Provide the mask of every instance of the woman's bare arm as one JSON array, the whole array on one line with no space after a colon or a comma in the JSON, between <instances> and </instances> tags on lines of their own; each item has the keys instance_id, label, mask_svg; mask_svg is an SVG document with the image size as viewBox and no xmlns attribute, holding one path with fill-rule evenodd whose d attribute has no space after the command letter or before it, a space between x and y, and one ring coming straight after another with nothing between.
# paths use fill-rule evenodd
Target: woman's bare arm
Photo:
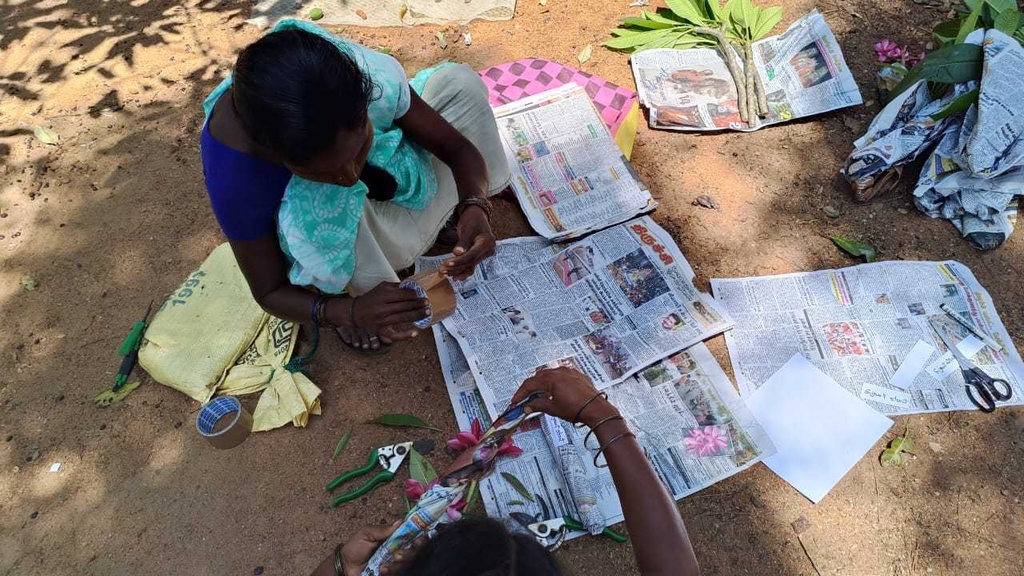
<instances>
[{"instance_id":1,"label":"woman's bare arm","mask_svg":"<svg viewBox=\"0 0 1024 576\"><path fill-rule=\"evenodd\" d=\"M395 123L414 141L446 164L452 171L461 201L473 197L486 199L489 183L486 161L474 145L419 96L412 90L410 110ZM475 265L494 254L496 243L489 225L488 215L478 206L468 206L458 221L459 242L453 251L455 257L444 262L441 267L441 272L460 280L472 274Z\"/></svg>"},{"instance_id":2,"label":"woman's bare arm","mask_svg":"<svg viewBox=\"0 0 1024 576\"><path fill-rule=\"evenodd\" d=\"M635 438L627 434L630 430L623 420L613 419L599 426L595 434L602 446L607 446L604 452L617 490L639 570L643 575L658 576L699 576L699 566L683 522L672 499L650 465ZM530 404L532 408L571 422L584 404L598 392L585 375L567 368L544 370L525 381L511 402L518 402L534 391L542 390L549 393L550 399L539 399ZM598 397L580 413L580 421L592 428L607 418L619 416L618 410L606 400Z\"/></svg>"},{"instance_id":3,"label":"woman's bare arm","mask_svg":"<svg viewBox=\"0 0 1024 576\"><path fill-rule=\"evenodd\" d=\"M279 245L276 236L270 235L253 241L230 241L235 257L257 303L271 315L284 319L299 322L310 322L312 305L317 297L312 291L291 284L287 278L288 262ZM330 299L326 305L327 320L333 325L353 327L351 319L355 318L355 327L366 329L392 340L398 340L412 337L413 333L408 330L400 331L393 328L424 318L426 314L426 303L410 290L400 289L395 283L382 283L358 299L346 297Z\"/></svg>"}]
</instances>

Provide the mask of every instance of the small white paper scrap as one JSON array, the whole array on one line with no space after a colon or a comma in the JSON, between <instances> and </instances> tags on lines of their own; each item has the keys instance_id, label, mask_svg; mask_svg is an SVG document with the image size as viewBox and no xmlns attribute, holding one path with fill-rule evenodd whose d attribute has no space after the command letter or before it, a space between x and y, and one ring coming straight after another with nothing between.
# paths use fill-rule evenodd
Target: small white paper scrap
<instances>
[{"instance_id":1,"label":"small white paper scrap","mask_svg":"<svg viewBox=\"0 0 1024 576\"><path fill-rule=\"evenodd\" d=\"M911 408L913 403L912 398L910 394L901 390L895 389L889 389L869 383L864 383L861 393L861 399L883 403L892 406L904 408Z\"/></svg>"},{"instance_id":2,"label":"small white paper scrap","mask_svg":"<svg viewBox=\"0 0 1024 576\"><path fill-rule=\"evenodd\" d=\"M892 421L840 386L801 355L796 354L757 390L747 398L747 405L777 448L777 453L762 460L768 467L815 503L819 502L838 481L849 471L892 425Z\"/></svg>"},{"instance_id":3,"label":"small white paper scrap","mask_svg":"<svg viewBox=\"0 0 1024 576\"><path fill-rule=\"evenodd\" d=\"M926 370L932 377L941 382L950 376L958 368L958 364L951 352L947 351L941 356L929 365Z\"/></svg>"},{"instance_id":4,"label":"small white paper scrap","mask_svg":"<svg viewBox=\"0 0 1024 576\"><path fill-rule=\"evenodd\" d=\"M969 359L973 358L977 354L986 346L985 343L973 335L969 335L956 345L957 348L963 356Z\"/></svg>"},{"instance_id":5,"label":"small white paper scrap","mask_svg":"<svg viewBox=\"0 0 1024 576\"><path fill-rule=\"evenodd\" d=\"M60 462L56 462L51 465L51 466L49 470L51 473L55 473L59 471L62 465Z\"/></svg>"},{"instance_id":6,"label":"small white paper scrap","mask_svg":"<svg viewBox=\"0 0 1024 576\"><path fill-rule=\"evenodd\" d=\"M931 355L935 353L935 348L923 340L919 340L905 358L893 376L889 383L892 386L907 390L920 372L924 369L927 362Z\"/></svg>"}]
</instances>

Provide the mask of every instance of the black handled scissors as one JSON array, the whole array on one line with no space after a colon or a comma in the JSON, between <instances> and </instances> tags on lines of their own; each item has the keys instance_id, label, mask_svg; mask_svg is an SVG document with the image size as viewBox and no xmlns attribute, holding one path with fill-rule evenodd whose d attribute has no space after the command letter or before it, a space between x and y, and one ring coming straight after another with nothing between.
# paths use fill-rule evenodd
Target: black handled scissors
<instances>
[{"instance_id":1,"label":"black handled scissors","mask_svg":"<svg viewBox=\"0 0 1024 576\"><path fill-rule=\"evenodd\" d=\"M996 409L996 402L1009 400L1012 396L1013 391L1009 383L1004 379L992 377L980 369L961 353L942 327L933 324L933 327L947 348L952 354L960 366L966 385L966 393L974 404L983 412L990 413ZM999 389L1005 387L1005 392Z\"/></svg>"}]
</instances>

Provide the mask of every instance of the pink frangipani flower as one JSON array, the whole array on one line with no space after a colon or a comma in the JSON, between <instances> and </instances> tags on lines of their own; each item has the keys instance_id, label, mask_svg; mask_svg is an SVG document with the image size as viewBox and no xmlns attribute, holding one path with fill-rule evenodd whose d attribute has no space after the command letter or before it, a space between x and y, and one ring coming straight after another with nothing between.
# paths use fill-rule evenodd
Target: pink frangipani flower
<instances>
[{"instance_id":1,"label":"pink frangipani flower","mask_svg":"<svg viewBox=\"0 0 1024 576\"><path fill-rule=\"evenodd\" d=\"M484 431L480 422L478 419L474 419L471 426L471 430L459 432L456 436L447 442L448 447L454 451L459 452L474 448L481 441ZM497 456L508 456L515 457L522 454L522 450L515 446L511 438L507 438L497 450ZM485 454L484 457L489 457L491 454Z\"/></svg>"},{"instance_id":2,"label":"pink frangipani flower","mask_svg":"<svg viewBox=\"0 0 1024 576\"><path fill-rule=\"evenodd\" d=\"M902 48L896 43L886 38L881 40L874 45L874 49L878 58L878 62L886 63L899 60L903 53Z\"/></svg>"},{"instance_id":3,"label":"pink frangipani flower","mask_svg":"<svg viewBox=\"0 0 1024 576\"><path fill-rule=\"evenodd\" d=\"M701 428L694 428L684 440L687 450L700 456L706 456L719 454L728 447L728 436L717 426L709 426Z\"/></svg>"}]
</instances>

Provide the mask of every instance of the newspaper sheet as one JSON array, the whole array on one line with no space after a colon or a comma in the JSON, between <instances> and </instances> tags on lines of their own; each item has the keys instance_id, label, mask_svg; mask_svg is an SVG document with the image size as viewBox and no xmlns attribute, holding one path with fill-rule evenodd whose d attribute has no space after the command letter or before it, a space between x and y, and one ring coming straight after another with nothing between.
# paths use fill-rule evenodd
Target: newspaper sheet
<instances>
[{"instance_id":1,"label":"newspaper sheet","mask_svg":"<svg viewBox=\"0 0 1024 576\"><path fill-rule=\"evenodd\" d=\"M745 406L721 367L703 344L697 344L606 390L611 401L622 411L653 467L674 498L679 499L746 469L775 451L770 441ZM513 438L524 453L518 458L500 460L494 473L481 483L481 499L489 516L503 519L513 512L524 512L540 520L570 515L577 519L588 517L575 505L566 480L538 420L533 420ZM453 337L441 326L434 326L434 335L444 376L460 428L466 430L477 417L486 428L490 420L467 363ZM586 478L597 505L593 509L607 526L623 521L621 506L608 468L594 468L591 447L583 447L585 432L566 427L567 433L556 441L583 468L580 474ZM516 476L534 499L525 498L503 479L502 472ZM722 440L711 447L706 441L695 441L702 433L706 439L708 433L720 432ZM579 531L569 538L587 534Z\"/></svg>"},{"instance_id":2,"label":"newspaper sheet","mask_svg":"<svg viewBox=\"0 0 1024 576\"><path fill-rule=\"evenodd\" d=\"M964 354L990 376L1008 380L1014 392L1009 404L1024 404L1024 364L994 308L992 300L967 267L955 261L936 262L885 262L860 265L842 269L738 279L712 279L712 291L736 321L736 327L725 336L741 395L748 395L758 388L796 353L801 353L825 373L879 411L889 415L975 409L967 394L961 371L931 325L934 319ZM939 308L943 304L960 314L982 332L991 335L1004 349L999 351L983 346L971 346L974 337ZM899 370L905 363L914 368Z\"/></svg>"},{"instance_id":3,"label":"newspaper sheet","mask_svg":"<svg viewBox=\"0 0 1024 576\"><path fill-rule=\"evenodd\" d=\"M754 64L764 86L769 112L765 118L755 118L750 125L740 120L736 86L721 53L714 49L652 49L633 54L631 61L641 103L649 109L649 123L652 128L686 131L711 131L727 129L747 131L862 103L861 95L834 35L821 15L815 9L795 23L783 34L755 42L752 47Z\"/></svg>"},{"instance_id":4,"label":"newspaper sheet","mask_svg":"<svg viewBox=\"0 0 1024 576\"><path fill-rule=\"evenodd\" d=\"M570 84L496 108L494 112L509 163L512 168L512 185L531 226L543 237L557 241L571 239L624 221L655 208L656 203L616 144L586 92L576 84Z\"/></svg>"},{"instance_id":5,"label":"newspaper sheet","mask_svg":"<svg viewBox=\"0 0 1024 576\"><path fill-rule=\"evenodd\" d=\"M473 277L455 284L458 309L444 323L464 351L491 417L502 412L521 382L541 366L557 360L588 375L600 390L615 384L648 365L729 328L732 323L718 303L692 286L694 273L668 233L649 218L643 217L608 229L570 244L538 246L538 238L515 239L499 242L496 255L477 268ZM423 268L436 268L445 256L419 259Z\"/></svg>"}]
</instances>

